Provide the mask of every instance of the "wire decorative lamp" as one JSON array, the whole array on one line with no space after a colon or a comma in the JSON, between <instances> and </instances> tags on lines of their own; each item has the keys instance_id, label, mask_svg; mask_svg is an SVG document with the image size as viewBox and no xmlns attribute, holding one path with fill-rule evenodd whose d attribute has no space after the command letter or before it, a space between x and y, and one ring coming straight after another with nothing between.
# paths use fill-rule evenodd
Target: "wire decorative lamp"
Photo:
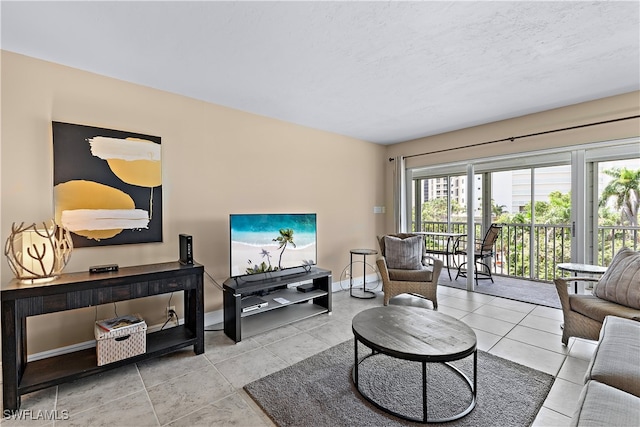
<instances>
[{"instance_id":1,"label":"wire decorative lamp","mask_svg":"<svg viewBox=\"0 0 640 427\"><path fill-rule=\"evenodd\" d=\"M24 283L33 283L44 282L55 279L61 272L69 261L73 247L71 236L68 230L55 224L53 219L39 224L35 223L27 226L22 223L18 226L13 222L12 231L5 244L5 255L11 269L16 277Z\"/></svg>"}]
</instances>

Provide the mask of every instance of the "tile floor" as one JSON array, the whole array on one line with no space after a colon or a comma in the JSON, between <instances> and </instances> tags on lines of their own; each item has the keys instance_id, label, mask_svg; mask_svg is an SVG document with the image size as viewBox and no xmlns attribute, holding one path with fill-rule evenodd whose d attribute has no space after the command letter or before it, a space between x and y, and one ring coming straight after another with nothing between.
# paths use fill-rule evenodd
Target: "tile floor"
<instances>
[{"instance_id":1,"label":"tile floor","mask_svg":"<svg viewBox=\"0 0 640 427\"><path fill-rule=\"evenodd\" d=\"M74 382L23 396L22 411L23 419L2 419L1 425L68 426L269 426L273 425L242 389L245 384L304 359L352 337L350 320L360 310L383 304L381 294L374 299L364 300L349 297L348 292L340 291L333 294L333 314L314 317L264 334L244 339L236 345L221 332L206 332L206 352L198 357L190 349ZM571 339L568 347L563 347L560 341L562 314L559 310L441 286L439 290L439 311L462 320L475 330L480 349L556 376L556 380L533 426L563 426L568 424L579 396L583 377L595 346L593 341ZM57 420L50 421L52 413Z\"/></svg>"}]
</instances>

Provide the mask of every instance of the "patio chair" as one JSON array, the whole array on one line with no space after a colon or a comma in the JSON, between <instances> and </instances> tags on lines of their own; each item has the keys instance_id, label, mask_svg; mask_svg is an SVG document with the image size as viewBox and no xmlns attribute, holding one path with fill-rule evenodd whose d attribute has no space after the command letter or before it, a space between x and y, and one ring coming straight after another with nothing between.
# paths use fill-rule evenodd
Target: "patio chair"
<instances>
[{"instance_id":1,"label":"patio chair","mask_svg":"<svg viewBox=\"0 0 640 427\"><path fill-rule=\"evenodd\" d=\"M493 284L492 272L487 260L495 256L494 245L502 229L502 224L490 224L490 226L482 240L476 239L475 241L474 260L475 264L474 273L476 286L479 279L489 279ZM469 242L462 236L456 243L456 247L454 250L454 255L462 255L467 257L467 260L459 265L456 277L466 277L466 269L464 268L468 263L468 249Z\"/></svg>"},{"instance_id":2,"label":"patio chair","mask_svg":"<svg viewBox=\"0 0 640 427\"><path fill-rule=\"evenodd\" d=\"M424 250L424 240L423 236L413 234L402 233L378 236L381 253L376 262L383 282L384 306L388 305L390 298L405 293L415 294L431 301L436 311L438 306L437 299L437 284L443 265L443 261L427 255Z\"/></svg>"}]
</instances>

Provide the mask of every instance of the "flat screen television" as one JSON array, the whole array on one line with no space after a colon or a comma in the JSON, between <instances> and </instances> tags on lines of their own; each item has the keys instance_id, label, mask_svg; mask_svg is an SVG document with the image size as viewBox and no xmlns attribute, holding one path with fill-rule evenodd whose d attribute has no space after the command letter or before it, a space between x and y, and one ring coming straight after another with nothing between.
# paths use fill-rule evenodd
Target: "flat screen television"
<instances>
[{"instance_id":1,"label":"flat screen television","mask_svg":"<svg viewBox=\"0 0 640 427\"><path fill-rule=\"evenodd\" d=\"M310 270L311 266L316 264L317 256L317 225L315 213L272 213L268 214L231 214L229 219L230 231L230 277L241 277L246 281L299 273L303 273Z\"/></svg>"}]
</instances>

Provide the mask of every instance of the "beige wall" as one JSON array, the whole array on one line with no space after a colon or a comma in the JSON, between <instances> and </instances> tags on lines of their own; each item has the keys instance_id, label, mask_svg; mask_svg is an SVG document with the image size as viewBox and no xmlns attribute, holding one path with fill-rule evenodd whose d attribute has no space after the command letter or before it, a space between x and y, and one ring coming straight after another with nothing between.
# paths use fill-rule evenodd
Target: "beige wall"
<instances>
[{"instance_id":1,"label":"beige wall","mask_svg":"<svg viewBox=\"0 0 640 427\"><path fill-rule=\"evenodd\" d=\"M178 260L178 233L193 234L195 259L220 283L227 278L229 261L228 218L229 213L274 212L316 212L318 216L318 265L332 270L336 282L349 260L349 248L376 246L375 236L383 231L385 215L373 214L373 207L384 204L386 147L255 115L3 51L1 73L2 95L0 236L4 244L13 221L41 221L53 216L51 121L60 121L155 135L162 137L164 239L162 243L75 249L65 271L85 271L91 265L113 263L125 266ZM69 312L29 318L29 354L92 339L92 323L97 311L90 308ZM140 311L150 325L162 322L168 296L118 303L118 313ZM221 310L222 292L205 278L205 311ZM112 305L98 307L97 318L113 316ZM1 282L6 284L13 276L2 259ZM181 295L172 299L172 304L181 301ZM391 206L387 206L387 216L392 216Z\"/></svg>"},{"instance_id":2,"label":"beige wall","mask_svg":"<svg viewBox=\"0 0 640 427\"><path fill-rule=\"evenodd\" d=\"M177 260L178 233L193 234L195 259L220 283L228 273L228 213L259 212L318 212L318 265L332 270L336 282L349 260L350 247L376 247L375 235L393 230L392 164L386 159L400 155L406 156L640 113L640 94L636 92L384 147L211 104L3 51L1 59L0 234L3 244L13 221L39 221L53 216L51 121L62 121L162 136L164 243L76 249L65 271L82 271L95 264L116 263L122 266ZM407 166L412 167L629 137L640 135L638 120L522 140L407 159ZM97 313L93 308L29 319L29 354L92 339L91 325ZM119 313L140 311L151 325L163 320L167 297L118 304ZM205 278L206 312L221 310L221 291ZM12 276L4 259L0 264L1 283L7 283ZM112 306L102 306L96 310L99 318L112 316ZM387 214L373 214L373 206L385 205Z\"/></svg>"},{"instance_id":3,"label":"beige wall","mask_svg":"<svg viewBox=\"0 0 640 427\"><path fill-rule=\"evenodd\" d=\"M640 114L640 91L573 105L515 118L396 144L388 147L387 157L406 156L406 168L443 164L510 154L527 152L634 137L640 136L640 119L635 119L549 134L506 142L478 146L471 148L462 147L506 138L616 119ZM392 206L393 200L392 178L393 174L393 163L388 163L386 167L385 187L386 187L387 206ZM441 153L415 156L419 154L445 149L460 148ZM387 215L387 228L393 228L393 215Z\"/></svg>"}]
</instances>

